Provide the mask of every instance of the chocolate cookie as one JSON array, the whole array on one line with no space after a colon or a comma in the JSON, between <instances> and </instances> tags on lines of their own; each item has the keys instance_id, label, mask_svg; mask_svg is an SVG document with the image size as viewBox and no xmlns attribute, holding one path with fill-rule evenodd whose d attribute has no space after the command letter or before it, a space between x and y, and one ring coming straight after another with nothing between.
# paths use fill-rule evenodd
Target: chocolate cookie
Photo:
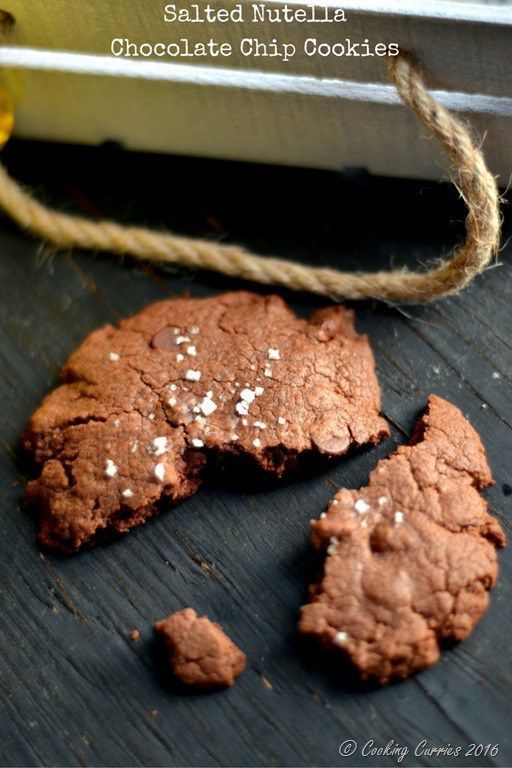
<instances>
[{"instance_id":1,"label":"chocolate cookie","mask_svg":"<svg viewBox=\"0 0 512 768\"><path fill-rule=\"evenodd\" d=\"M167 651L170 670L175 677L184 684L205 689L211 689L230 686L246 667L246 656L227 636L219 625L209 620L206 616L199 618L193 609L187 608L163 620L155 623L154 629L165 645Z\"/></svg>"},{"instance_id":2,"label":"chocolate cookie","mask_svg":"<svg viewBox=\"0 0 512 768\"><path fill-rule=\"evenodd\" d=\"M380 461L370 476L369 485L357 491L344 489L338 492L325 513L311 523L313 546L328 551L322 578L311 590L311 602L302 608L300 632L317 637L325 646L340 649L363 677L384 684L395 678L404 678L436 662L440 655L440 646L444 640L462 640L468 635L488 605L488 592L497 578L496 547L505 546L505 536L497 520L490 516L478 491L493 481L479 437L457 408L436 396L430 396L427 410L416 426L410 445L401 447L387 459Z\"/></svg>"},{"instance_id":3,"label":"chocolate cookie","mask_svg":"<svg viewBox=\"0 0 512 768\"><path fill-rule=\"evenodd\" d=\"M69 552L94 543L107 533L122 533L156 513L163 499L175 502L194 493L199 485L206 458L247 462L274 476L281 476L299 457L312 452L333 456L344 454L350 446L376 442L389 431L379 414L380 400L372 353L367 338L355 332L352 311L337 306L316 312L309 321L298 319L281 299L240 292L199 300L187 298L158 302L115 327L107 326L91 334L70 358L61 373L64 384L47 397L31 419L23 443L42 467L39 478L28 484L27 500L40 511L39 541L45 546Z\"/></svg>"}]
</instances>

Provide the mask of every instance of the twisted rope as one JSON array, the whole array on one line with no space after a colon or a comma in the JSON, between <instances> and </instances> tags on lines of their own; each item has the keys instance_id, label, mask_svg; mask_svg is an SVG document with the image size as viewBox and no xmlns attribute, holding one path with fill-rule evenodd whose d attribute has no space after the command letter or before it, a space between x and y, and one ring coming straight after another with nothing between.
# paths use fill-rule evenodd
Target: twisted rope
<instances>
[{"instance_id":1,"label":"twisted rope","mask_svg":"<svg viewBox=\"0 0 512 768\"><path fill-rule=\"evenodd\" d=\"M411 57L403 54L389 59L390 75L403 101L445 149L457 175L456 184L468 208L465 242L457 248L449 260L439 261L430 271L413 272L403 269L370 273L349 273L333 269L308 266L273 257L264 257L253 254L241 247L162 233L139 227L123 226L110 221L93 221L82 217L68 215L42 205L12 179L0 162L0 207L23 229L59 248L75 247L132 256L139 260L211 270L233 277L329 296L333 300L370 298L394 302L420 303L458 292L487 267L498 248L500 227L499 198L495 180L487 168L482 154L461 122L430 95Z\"/></svg>"}]
</instances>

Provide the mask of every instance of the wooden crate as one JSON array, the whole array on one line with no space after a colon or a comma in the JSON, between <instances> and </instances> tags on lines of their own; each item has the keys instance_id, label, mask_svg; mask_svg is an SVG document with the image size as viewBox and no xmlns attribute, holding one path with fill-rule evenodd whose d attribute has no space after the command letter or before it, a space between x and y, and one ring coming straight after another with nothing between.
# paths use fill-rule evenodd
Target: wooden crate
<instances>
[{"instance_id":1,"label":"wooden crate","mask_svg":"<svg viewBox=\"0 0 512 768\"><path fill-rule=\"evenodd\" d=\"M398 100L387 79L385 57L307 56L303 50L306 38L331 45L345 40L390 43L415 50L428 70L429 83L440 100L470 120L483 143L491 167L506 187L512 173L512 7L429 0L420 4L414 0L355 0L321 3L288 2L289 8L318 16L317 21L281 23L252 23L252 2L242 2L244 22L164 23L164 3L153 0L112 0L108 3L72 0L3 0L2 6L17 20L8 40L0 50L0 59L16 98L16 132L18 136L91 144L112 140L132 149L334 169L359 166L377 174L435 179L443 175L443 160L434 142L424 140L424 132ZM210 38L231 44L233 54L224 58L115 57L111 52L112 39L127 39L137 44L176 43L186 37L191 45ZM297 46L294 58L243 56L241 40L254 39L268 43L272 38ZM318 19L341 8L347 14L345 23L325 23ZM269 12L283 11L284 1L264 3ZM236 10L237 2L210 3L217 9Z\"/></svg>"}]
</instances>

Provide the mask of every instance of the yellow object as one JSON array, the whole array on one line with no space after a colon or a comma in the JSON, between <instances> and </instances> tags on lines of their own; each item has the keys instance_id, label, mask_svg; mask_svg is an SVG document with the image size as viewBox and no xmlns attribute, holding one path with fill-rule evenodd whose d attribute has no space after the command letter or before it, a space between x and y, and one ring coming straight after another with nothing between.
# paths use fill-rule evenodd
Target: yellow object
<instances>
[{"instance_id":1,"label":"yellow object","mask_svg":"<svg viewBox=\"0 0 512 768\"><path fill-rule=\"evenodd\" d=\"M0 79L0 150L4 147L12 134L14 123L14 106L13 101L8 91L5 86L4 82Z\"/></svg>"}]
</instances>

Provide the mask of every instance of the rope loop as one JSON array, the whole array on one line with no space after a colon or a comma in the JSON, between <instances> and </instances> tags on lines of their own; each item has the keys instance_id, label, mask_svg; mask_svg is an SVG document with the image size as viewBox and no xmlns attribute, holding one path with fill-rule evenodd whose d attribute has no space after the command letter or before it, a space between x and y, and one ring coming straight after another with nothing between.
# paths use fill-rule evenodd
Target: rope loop
<instances>
[{"instance_id":1,"label":"rope loop","mask_svg":"<svg viewBox=\"0 0 512 768\"><path fill-rule=\"evenodd\" d=\"M487 168L481 150L472 139L465 125L433 98L426 88L423 79L410 53L388 58L390 75L403 102L442 145L456 173L456 184L467 206L466 238L448 260L439 261L428 271L414 272L404 269L377 272L353 273L301 264L273 257L265 257L253 254L241 247L157 232L145 228L124 226L108 221L94 221L78 216L68 215L43 205L12 179L0 162L0 208L23 229L60 249L76 247L131 256L139 260L209 270L267 285L272 285L329 296L334 301L372 299L396 303L423 303L458 292L487 267L498 249L500 232L499 198L496 181Z\"/></svg>"}]
</instances>

